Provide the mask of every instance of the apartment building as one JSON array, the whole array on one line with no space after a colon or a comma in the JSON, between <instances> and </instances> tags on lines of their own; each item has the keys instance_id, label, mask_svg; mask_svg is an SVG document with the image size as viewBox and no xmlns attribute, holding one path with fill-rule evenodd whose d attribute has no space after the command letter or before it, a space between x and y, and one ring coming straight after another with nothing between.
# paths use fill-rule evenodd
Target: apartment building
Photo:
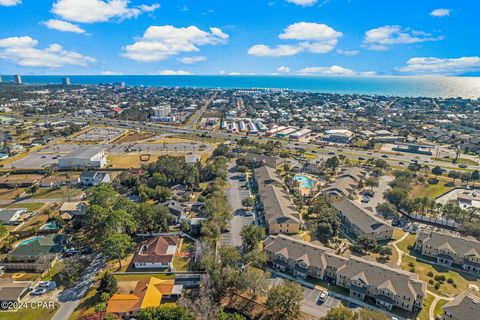
<instances>
[{"instance_id":1,"label":"apartment building","mask_svg":"<svg viewBox=\"0 0 480 320\"><path fill-rule=\"evenodd\" d=\"M341 220L343 229L347 233L353 233L356 237L365 236L371 239L378 241L391 239L393 236L393 227L388 224L384 219L378 217L361 207L360 205L353 201L345 198L344 200L330 204L337 210Z\"/></svg>"},{"instance_id":2,"label":"apartment building","mask_svg":"<svg viewBox=\"0 0 480 320\"><path fill-rule=\"evenodd\" d=\"M254 175L258 190L258 208L263 211L268 230L270 234L277 234L281 233L290 234L298 233L300 229L301 223L300 215L296 207L291 201L288 191L286 190L281 177L275 170L276 169L266 166L255 169Z\"/></svg>"},{"instance_id":3,"label":"apartment building","mask_svg":"<svg viewBox=\"0 0 480 320\"><path fill-rule=\"evenodd\" d=\"M351 167L349 168L344 168L338 175L334 181L330 183L324 188L323 193L326 197L329 202L333 202L340 201L352 195L356 194L358 187L359 183L365 178L366 173L363 169L356 167Z\"/></svg>"},{"instance_id":4,"label":"apartment building","mask_svg":"<svg viewBox=\"0 0 480 320\"><path fill-rule=\"evenodd\" d=\"M442 317L443 320L478 320L480 313L480 298L475 295L465 291L447 303L442 307L443 312Z\"/></svg>"},{"instance_id":5,"label":"apartment building","mask_svg":"<svg viewBox=\"0 0 480 320\"><path fill-rule=\"evenodd\" d=\"M437 231L430 229L422 229L417 232L414 248L423 255L436 259L437 264L443 265L449 267L453 265L460 267L467 271L480 274L480 242L472 237L462 237L447 231Z\"/></svg>"},{"instance_id":6,"label":"apartment building","mask_svg":"<svg viewBox=\"0 0 480 320\"><path fill-rule=\"evenodd\" d=\"M426 295L426 283L420 280L418 275L375 262L352 256L348 257L336 255L332 249L324 247L319 242L308 242L284 235L268 236L264 243L264 250L274 268L284 272L288 272L299 278L309 277L333 281L337 285L348 289L352 298L363 300L367 297L374 299L377 306L390 310L395 307L415 312L423 307L423 300Z\"/></svg>"}]
</instances>

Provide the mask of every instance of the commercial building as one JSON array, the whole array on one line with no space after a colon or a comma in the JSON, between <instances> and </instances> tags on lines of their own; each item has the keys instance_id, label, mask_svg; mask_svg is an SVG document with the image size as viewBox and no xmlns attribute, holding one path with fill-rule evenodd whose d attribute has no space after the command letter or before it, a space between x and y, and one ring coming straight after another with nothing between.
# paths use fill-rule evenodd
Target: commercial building
<instances>
[{"instance_id":1,"label":"commercial building","mask_svg":"<svg viewBox=\"0 0 480 320\"><path fill-rule=\"evenodd\" d=\"M295 206L291 201L288 191L284 187L282 179L275 169L267 166L264 166L259 168L255 169L255 180L258 187L259 200L257 204L259 209L263 212L268 231L271 234L276 234L280 233L291 234L298 233L302 224L299 212Z\"/></svg>"},{"instance_id":2,"label":"commercial building","mask_svg":"<svg viewBox=\"0 0 480 320\"><path fill-rule=\"evenodd\" d=\"M71 169L94 168L101 168L105 167L107 163L107 159L103 148L95 147L89 148L80 148L58 159L58 167L61 169Z\"/></svg>"},{"instance_id":3,"label":"commercial building","mask_svg":"<svg viewBox=\"0 0 480 320\"><path fill-rule=\"evenodd\" d=\"M349 143L352 139L354 135L352 131L345 129L333 129L331 130L326 130L323 137L323 140L330 142L336 143L340 143L344 144Z\"/></svg>"},{"instance_id":4,"label":"commercial building","mask_svg":"<svg viewBox=\"0 0 480 320\"><path fill-rule=\"evenodd\" d=\"M442 307L443 312L442 317L443 320L477 320L480 316L480 298L475 295L465 291L457 296L452 300L448 302L444 305Z\"/></svg>"},{"instance_id":5,"label":"commercial building","mask_svg":"<svg viewBox=\"0 0 480 320\"><path fill-rule=\"evenodd\" d=\"M302 129L290 135L289 138L297 140L308 137L312 131L309 129Z\"/></svg>"},{"instance_id":6,"label":"commercial building","mask_svg":"<svg viewBox=\"0 0 480 320\"><path fill-rule=\"evenodd\" d=\"M381 218L376 216L372 213L369 212L350 199L346 199L331 204L338 212L339 217L340 216L343 228L346 233L353 233L357 237L364 236L377 241L392 239L394 228Z\"/></svg>"},{"instance_id":7,"label":"commercial building","mask_svg":"<svg viewBox=\"0 0 480 320\"><path fill-rule=\"evenodd\" d=\"M153 115L156 118L166 118L170 115L171 111L171 106L169 105L164 105L160 106L152 107Z\"/></svg>"},{"instance_id":8,"label":"commercial building","mask_svg":"<svg viewBox=\"0 0 480 320\"><path fill-rule=\"evenodd\" d=\"M379 263L366 260L353 256L347 257L336 255L333 250L322 246L317 242L308 242L295 238L283 235L269 236L264 242L264 250L267 254L270 262L274 268L301 278L313 278L332 281L337 285L349 290L350 297L359 300L363 300L367 297L374 300L377 306L390 310L395 307L409 311L417 311L423 307L423 301L426 296L426 283L420 280L417 274L411 273Z\"/></svg>"},{"instance_id":9,"label":"commercial building","mask_svg":"<svg viewBox=\"0 0 480 320\"><path fill-rule=\"evenodd\" d=\"M447 231L437 231L430 229L422 229L417 232L414 248L423 255L436 259L437 264L450 267L451 265L463 268L465 270L473 273L480 274L480 242L472 237L459 236Z\"/></svg>"}]
</instances>

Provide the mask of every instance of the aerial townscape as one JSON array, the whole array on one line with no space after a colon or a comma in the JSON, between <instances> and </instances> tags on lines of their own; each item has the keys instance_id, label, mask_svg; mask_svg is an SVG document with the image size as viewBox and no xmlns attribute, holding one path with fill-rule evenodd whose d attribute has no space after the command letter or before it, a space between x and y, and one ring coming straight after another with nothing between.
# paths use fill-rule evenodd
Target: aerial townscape
<instances>
[{"instance_id":1,"label":"aerial townscape","mask_svg":"<svg viewBox=\"0 0 480 320\"><path fill-rule=\"evenodd\" d=\"M480 65L479 0L240 0L0 0L0 320L480 320Z\"/></svg>"}]
</instances>

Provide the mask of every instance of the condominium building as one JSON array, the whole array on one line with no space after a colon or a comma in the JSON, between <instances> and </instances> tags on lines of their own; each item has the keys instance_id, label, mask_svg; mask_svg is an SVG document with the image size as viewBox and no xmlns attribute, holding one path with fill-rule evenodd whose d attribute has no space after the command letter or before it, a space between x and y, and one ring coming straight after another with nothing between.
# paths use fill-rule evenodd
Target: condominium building
<instances>
[{"instance_id":1,"label":"condominium building","mask_svg":"<svg viewBox=\"0 0 480 320\"><path fill-rule=\"evenodd\" d=\"M437 264L448 266L457 266L462 268L467 271L480 274L480 242L472 237L462 237L447 231L437 231L430 229L422 229L417 232L414 248L423 255L436 259Z\"/></svg>"},{"instance_id":2,"label":"condominium building","mask_svg":"<svg viewBox=\"0 0 480 320\"><path fill-rule=\"evenodd\" d=\"M363 208L357 203L348 199L344 199L344 200L330 204L337 210L341 220L343 229L347 233L352 233L355 237L364 236L377 241L392 239L393 235L393 227L389 225L386 221Z\"/></svg>"},{"instance_id":3,"label":"condominium building","mask_svg":"<svg viewBox=\"0 0 480 320\"><path fill-rule=\"evenodd\" d=\"M344 168L338 175L335 180L327 185L322 192L326 197L329 202L333 202L342 200L357 192L359 183L364 179L366 173L363 169L356 167L352 167L348 168Z\"/></svg>"},{"instance_id":4,"label":"condominium building","mask_svg":"<svg viewBox=\"0 0 480 320\"><path fill-rule=\"evenodd\" d=\"M442 317L443 320L477 320L480 316L480 298L475 295L465 291L447 303L442 307L443 312Z\"/></svg>"},{"instance_id":5,"label":"condominium building","mask_svg":"<svg viewBox=\"0 0 480 320\"><path fill-rule=\"evenodd\" d=\"M255 180L258 187L258 208L264 213L266 225L270 234L275 234L282 233L289 234L298 233L300 229L301 223L300 215L296 207L291 200L289 194L284 185L281 176L277 173L275 169L267 166L264 166L259 168L255 169Z\"/></svg>"},{"instance_id":6,"label":"condominium building","mask_svg":"<svg viewBox=\"0 0 480 320\"><path fill-rule=\"evenodd\" d=\"M332 249L324 247L319 242L308 242L284 235L270 236L264 241L264 249L273 267L284 272L288 272L299 278L309 277L328 280L349 290L350 297L363 301L367 297L374 300L377 306L390 310L395 307L415 312L423 307L423 300L426 295L426 282L419 280L419 275L353 256L347 257L336 255Z\"/></svg>"}]
</instances>

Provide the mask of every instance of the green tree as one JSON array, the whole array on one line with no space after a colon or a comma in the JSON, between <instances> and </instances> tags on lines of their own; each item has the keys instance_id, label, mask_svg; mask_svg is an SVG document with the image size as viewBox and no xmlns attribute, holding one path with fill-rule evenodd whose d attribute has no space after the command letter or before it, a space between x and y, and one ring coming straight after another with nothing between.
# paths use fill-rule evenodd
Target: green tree
<instances>
[{"instance_id":1,"label":"green tree","mask_svg":"<svg viewBox=\"0 0 480 320\"><path fill-rule=\"evenodd\" d=\"M98 292L103 293L113 294L113 293L117 292L118 288L116 279L110 272L106 272L100 280L99 286L98 288Z\"/></svg>"},{"instance_id":2,"label":"green tree","mask_svg":"<svg viewBox=\"0 0 480 320\"><path fill-rule=\"evenodd\" d=\"M300 310L301 302L303 298L303 289L298 283L290 281L286 281L284 284L278 285L271 288L268 292L266 305L271 314L272 318L286 320L297 319L300 314Z\"/></svg>"},{"instance_id":3,"label":"green tree","mask_svg":"<svg viewBox=\"0 0 480 320\"><path fill-rule=\"evenodd\" d=\"M397 216L397 212L396 207L392 204L388 202L382 202L384 203L379 203L376 207L377 212L381 214L383 216L387 218Z\"/></svg>"},{"instance_id":4,"label":"green tree","mask_svg":"<svg viewBox=\"0 0 480 320\"><path fill-rule=\"evenodd\" d=\"M2 221L0 221L0 237L2 237L7 233L7 229L4 225Z\"/></svg>"},{"instance_id":5,"label":"green tree","mask_svg":"<svg viewBox=\"0 0 480 320\"><path fill-rule=\"evenodd\" d=\"M372 191L373 189L374 188L379 186L379 180L378 178L370 177L368 178L367 178L365 182L365 186L370 187Z\"/></svg>"},{"instance_id":6,"label":"green tree","mask_svg":"<svg viewBox=\"0 0 480 320\"><path fill-rule=\"evenodd\" d=\"M161 306L157 307L152 307L146 308L141 310L138 316L138 320L195 320L194 316L189 314L187 310L183 307L179 306Z\"/></svg>"},{"instance_id":7,"label":"green tree","mask_svg":"<svg viewBox=\"0 0 480 320\"><path fill-rule=\"evenodd\" d=\"M337 156L333 156L333 157L328 158L325 164L327 168L328 168L334 171L339 167L340 163L340 161L338 157Z\"/></svg>"},{"instance_id":8,"label":"green tree","mask_svg":"<svg viewBox=\"0 0 480 320\"><path fill-rule=\"evenodd\" d=\"M243 316L237 313L232 313L234 314L223 312L225 311L221 310L217 313L216 320L245 320L247 319Z\"/></svg>"},{"instance_id":9,"label":"green tree","mask_svg":"<svg viewBox=\"0 0 480 320\"><path fill-rule=\"evenodd\" d=\"M475 185L475 182L480 179L480 174L479 170L474 170L471 174L471 180L473 181L473 185Z\"/></svg>"},{"instance_id":10,"label":"green tree","mask_svg":"<svg viewBox=\"0 0 480 320\"><path fill-rule=\"evenodd\" d=\"M316 198L314 203L308 210L309 214L314 214L318 217L312 224L312 228L317 234L321 242L326 243L333 238L337 236L340 229L340 220L337 215L336 210L329 204L324 196L319 196L321 197Z\"/></svg>"},{"instance_id":11,"label":"green tree","mask_svg":"<svg viewBox=\"0 0 480 320\"><path fill-rule=\"evenodd\" d=\"M121 260L127 256L128 252L132 249L134 245L130 237L126 234L119 234L115 233L110 235L105 239L101 245L101 250L104 255L109 259L117 258L119 263L119 269L123 268L122 267Z\"/></svg>"},{"instance_id":12,"label":"green tree","mask_svg":"<svg viewBox=\"0 0 480 320\"><path fill-rule=\"evenodd\" d=\"M260 242L260 241L264 239L266 235L265 233L265 229L261 227L253 225L254 224L250 224L243 227L240 234L242 239L242 243L243 251L247 253L249 252L257 249Z\"/></svg>"},{"instance_id":13,"label":"green tree","mask_svg":"<svg viewBox=\"0 0 480 320\"><path fill-rule=\"evenodd\" d=\"M436 175L435 176L435 180L436 178L437 180L438 176L441 176L443 172L443 169L439 166L435 166L432 170L432 174Z\"/></svg>"},{"instance_id":14,"label":"green tree","mask_svg":"<svg viewBox=\"0 0 480 320\"><path fill-rule=\"evenodd\" d=\"M453 183L455 183L456 179L460 178L460 172L458 171L453 170L448 173L448 177L453 179L454 180Z\"/></svg>"},{"instance_id":15,"label":"green tree","mask_svg":"<svg viewBox=\"0 0 480 320\"><path fill-rule=\"evenodd\" d=\"M259 294L266 293L269 286L269 282L270 274L263 271L259 269L253 268L247 268L246 271L240 273L238 280L238 285L241 290L247 291L250 296L252 300L256 300Z\"/></svg>"},{"instance_id":16,"label":"green tree","mask_svg":"<svg viewBox=\"0 0 480 320\"><path fill-rule=\"evenodd\" d=\"M352 310L342 306L334 308L332 308L329 310L325 316L320 319L322 320L357 320L357 317Z\"/></svg>"},{"instance_id":17,"label":"green tree","mask_svg":"<svg viewBox=\"0 0 480 320\"><path fill-rule=\"evenodd\" d=\"M390 318L386 315L380 312L375 311L363 308L359 310L357 314L358 320L389 320Z\"/></svg>"},{"instance_id":18,"label":"green tree","mask_svg":"<svg viewBox=\"0 0 480 320\"><path fill-rule=\"evenodd\" d=\"M254 203L254 199L252 197L248 197L242 200L242 205L250 209L252 206L253 208Z\"/></svg>"},{"instance_id":19,"label":"green tree","mask_svg":"<svg viewBox=\"0 0 480 320\"><path fill-rule=\"evenodd\" d=\"M226 156L227 152L228 154L229 149L228 145L221 143L223 144L219 144L213 152L213 156L215 157L222 156Z\"/></svg>"},{"instance_id":20,"label":"green tree","mask_svg":"<svg viewBox=\"0 0 480 320\"><path fill-rule=\"evenodd\" d=\"M116 192L110 184L102 183L89 189L88 189L86 198L91 205L97 205L104 208L108 208L114 205L116 201L117 196Z\"/></svg>"}]
</instances>

